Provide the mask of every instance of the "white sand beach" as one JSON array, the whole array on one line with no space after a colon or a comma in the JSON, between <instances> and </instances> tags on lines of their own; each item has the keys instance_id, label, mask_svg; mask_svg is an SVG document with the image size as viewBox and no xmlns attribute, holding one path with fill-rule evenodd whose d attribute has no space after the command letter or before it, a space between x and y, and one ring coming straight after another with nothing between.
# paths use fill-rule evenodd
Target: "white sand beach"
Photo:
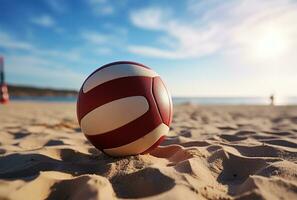
<instances>
[{"instance_id":1,"label":"white sand beach","mask_svg":"<svg viewBox=\"0 0 297 200\"><path fill-rule=\"evenodd\" d=\"M0 108L0 199L13 199L17 200L30 199L177 199L270 199L297 199L297 107L291 106L284 107L256 106L215 106L181 105L174 107L174 117L169 136L161 145L150 154L117 158L113 158L103 154L89 143L81 132L76 119L75 104L71 103L48 103L14 102Z\"/></svg>"}]
</instances>

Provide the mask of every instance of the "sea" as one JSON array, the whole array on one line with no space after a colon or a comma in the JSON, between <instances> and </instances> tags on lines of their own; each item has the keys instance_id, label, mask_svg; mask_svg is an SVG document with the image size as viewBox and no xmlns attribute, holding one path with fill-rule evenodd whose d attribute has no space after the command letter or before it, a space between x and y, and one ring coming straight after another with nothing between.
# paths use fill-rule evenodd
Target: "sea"
<instances>
[{"instance_id":1,"label":"sea","mask_svg":"<svg viewBox=\"0 0 297 200\"><path fill-rule=\"evenodd\" d=\"M189 104L210 105L269 105L271 100L267 97L173 97L173 102L175 105L182 104ZM71 97L13 97L12 96L11 101L26 101L47 102L76 102L77 98L73 96L69 96ZM280 98L276 97L275 100L275 104L278 105L297 105L297 97L284 97Z\"/></svg>"}]
</instances>

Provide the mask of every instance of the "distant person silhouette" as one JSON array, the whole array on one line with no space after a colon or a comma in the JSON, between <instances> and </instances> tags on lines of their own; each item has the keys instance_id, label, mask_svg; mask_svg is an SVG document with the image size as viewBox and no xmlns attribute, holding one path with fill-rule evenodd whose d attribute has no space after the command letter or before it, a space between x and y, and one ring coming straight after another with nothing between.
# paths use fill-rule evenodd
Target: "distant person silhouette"
<instances>
[{"instance_id":1,"label":"distant person silhouette","mask_svg":"<svg viewBox=\"0 0 297 200\"><path fill-rule=\"evenodd\" d=\"M274 94L271 94L270 97L270 105L273 106L274 106L274 101L275 99Z\"/></svg>"}]
</instances>

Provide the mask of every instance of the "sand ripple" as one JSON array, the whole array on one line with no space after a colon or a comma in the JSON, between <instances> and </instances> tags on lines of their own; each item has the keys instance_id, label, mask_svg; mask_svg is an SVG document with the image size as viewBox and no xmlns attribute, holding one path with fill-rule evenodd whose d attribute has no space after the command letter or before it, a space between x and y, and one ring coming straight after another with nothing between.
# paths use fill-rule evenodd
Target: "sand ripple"
<instances>
[{"instance_id":1,"label":"sand ripple","mask_svg":"<svg viewBox=\"0 0 297 200\"><path fill-rule=\"evenodd\" d=\"M105 155L91 146L81 133L75 118L75 104L70 104L13 103L6 107L0 107L0 132L1 136L0 147L0 199L132 199L222 199L297 199L297 107L229 106L206 106L182 105L175 108L174 118L169 137L156 149L151 154L126 157L122 158L112 158Z\"/></svg>"}]
</instances>

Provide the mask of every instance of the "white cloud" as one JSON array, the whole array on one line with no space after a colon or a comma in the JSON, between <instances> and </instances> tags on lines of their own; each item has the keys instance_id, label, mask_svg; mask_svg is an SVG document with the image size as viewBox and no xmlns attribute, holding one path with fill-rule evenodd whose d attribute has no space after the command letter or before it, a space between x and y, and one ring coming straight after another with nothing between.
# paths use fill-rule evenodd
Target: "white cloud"
<instances>
[{"instance_id":1,"label":"white cloud","mask_svg":"<svg viewBox=\"0 0 297 200\"><path fill-rule=\"evenodd\" d=\"M101 28L110 34L115 35L117 35L123 38L124 37L126 37L129 31L126 27L120 26L122 25L118 23L116 24L108 22L101 24Z\"/></svg>"},{"instance_id":2,"label":"white cloud","mask_svg":"<svg viewBox=\"0 0 297 200\"><path fill-rule=\"evenodd\" d=\"M62 0L46 0L43 2L47 3L50 8L54 11L60 13L64 13L67 9L67 7L64 1Z\"/></svg>"},{"instance_id":3,"label":"white cloud","mask_svg":"<svg viewBox=\"0 0 297 200\"><path fill-rule=\"evenodd\" d=\"M105 3L108 1L106 0L90 0L88 1L92 4L100 4Z\"/></svg>"},{"instance_id":4,"label":"white cloud","mask_svg":"<svg viewBox=\"0 0 297 200\"><path fill-rule=\"evenodd\" d=\"M4 52L0 53L4 56L7 67L8 81L9 83L30 84L48 87L54 87L78 89L83 80L83 75L64 65L68 63L83 63L86 61L81 58L81 53L80 49L70 49L67 51L41 48L31 43L23 41L6 32L2 31L0 33L0 49L4 49Z\"/></svg>"},{"instance_id":5,"label":"white cloud","mask_svg":"<svg viewBox=\"0 0 297 200\"><path fill-rule=\"evenodd\" d=\"M0 30L0 47L10 50L33 50L34 48L31 44L23 41L18 40L12 37L7 33L5 32L1 32Z\"/></svg>"},{"instance_id":6,"label":"white cloud","mask_svg":"<svg viewBox=\"0 0 297 200\"><path fill-rule=\"evenodd\" d=\"M114 12L114 8L108 1L104 0L89 0L89 4L95 15L112 15Z\"/></svg>"},{"instance_id":7,"label":"white cloud","mask_svg":"<svg viewBox=\"0 0 297 200\"><path fill-rule=\"evenodd\" d=\"M40 26L47 27L53 27L55 25L55 21L54 20L51 16L47 15L43 15L41 16L32 18L31 21L33 23Z\"/></svg>"},{"instance_id":8,"label":"white cloud","mask_svg":"<svg viewBox=\"0 0 297 200\"><path fill-rule=\"evenodd\" d=\"M272 31L279 31L282 37L286 39L286 43L293 48L297 48L296 40L297 36L297 28L296 24L297 18L297 6L296 2L275 0L268 1L246 0L241 1L233 1L223 2L213 1L190 1L189 7L190 15L187 20L182 20L174 17L173 13L161 8L152 7L130 12L130 19L132 24L140 28L165 33L169 39L165 40L163 35L161 41L166 41L168 48L161 48L157 46L146 46L142 44L138 45L133 44L128 49L130 52L146 56L173 59L190 58L194 58L217 53L225 53L234 51L239 52L253 51L256 47L257 40L262 40L261 34L265 35ZM264 29L269 26L274 28L265 30Z\"/></svg>"},{"instance_id":9,"label":"white cloud","mask_svg":"<svg viewBox=\"0 0 297 200\"><path fill-rule=\"evenodd\" d=\"M107 42L110 41L109 35L108 37L106 34L98 33L100 32L90 31L83 31L81 34L82 38L91 43L96 44L102 44Z\"/></svg>"},{"instance_id":10,"label":"white cloud","mask_svg":"<svg viewBox=\"0 0 297 200\"><path fill-rule=\"evenodd\" d=\"M12 81L14 83L21 84L36 85L44 87L54 87L61 88L78 89L82 83L84 76L80 73L74 71L68 68L63 66L58 63L45 58L34 55L9 55L5 57L6 59L7 70L8 79L10 75L14 77L23 77L20 79L14 78L10 78L8 82Z\"/></svg>"},{"instance_id":11,"label":"white cloud","mask_svg":"<svg viewBox=\"0 0 297 200\"><path fill-rule=\"evenodd\" d=\"M64 59L67 61L77 61L82 58L81 57L79 50L80 49L73 49L66 51L58 50L54 50L50 49L40 48L36 46L30 42L21 41L21 40L14 37L10 34L6 32L0 31L0 48L2 48L14 54L18 52L21 52L29 54L38 56L55 57L59 57Z\"/></svg>"},{"instance_id":12,"label":"white cloud","mask_svg":"<svg viewBox=\"0 0 297 200\"><path fill-rule=\"evenodd\" d=\"M170 16L168 11L164 11L160 8L148 8L131 13L130 17L132 22L135 26L149 30L160 31L167 33L169 38L174 38L169 46L177 46L177 48L171 49L162 49L155 47L139 45L135 45L131 46L127 49L133 53L137 53L141 55L145 55L149 56L176 59L199 56L214 52L218 49L219 45L214 39L214 41L210 40L214 37L215 32L214 28L210 27L205 30L193 26L192 24L180 22ZM171 40L167 39L167 44ZM161 39L164 40L164 37Z\"/></svg>"},{"instance_id":13,"label":"white cloud","mask_svg":"<svg viewBox=\"0 0 297 200\"><path fill-rule=\"evenodd\" d=\"M141 28L152 30L162 30L166 31L167 27L168 29L168 23L167 25L169 19L166 19L167 14L168 16L168 11L166 11L163 9L156 7L149 7L151 8L147 8L137 11L132 11L130 15L131 20L134 25Z\"/></svg>"},{"instance_id":14,"label":"white cloud","mask_svg":"<svg viewBox=\"0 0 297 200\"><path fill-rule=\"evenodd\" d=\"M137 55L149 56L157 58L167 58L174 59L181 58L179 54L178 53L174 51L161 49L153 47L146 46L142 46L136 45L134 46L132 45L128 47L128 51L132 53L139 54Z\"/></svg>"},{"instance_id":15,"label":"white cloud","mask_svg":"<svg viewBox=\"0 0 297 200\"><path fill-rule=\"evenodd\" d=\"M107 5L103 6L101 8L101 6L96 9L97 13L101 15L109 15L113 14L114 10L114 9L113 7L109 5Z\"/></svg>"},{"instance_id":16,"label":"white cloud","mask_svg":"<svg viewBox=\"0 0 297 200\"><path fill-rule=\"evenodd\" d=\"M92 49L92 52L99 55L106 55L110 54L116 49L122 48L125 43L126 33L125 29L123 29L119 28L119 30L115 32L111 33L104 33L92 30L85 30L81 32L81 38L86 41L85 45L87 45L89 49ZM110 30L113 27L109 27Z\"/></svg>"},{"instance_id":17,"label":"white cloud","mask_svg":"<svg viewBox=\"0 0 297 200\"><path fill-rule=\"evenodd\" d=\"M95 53L99 55L108 55L112 53L112 49L104 47L102 48L97 48L93 50L94 52Z\"/></svg>"}]
</instances>

